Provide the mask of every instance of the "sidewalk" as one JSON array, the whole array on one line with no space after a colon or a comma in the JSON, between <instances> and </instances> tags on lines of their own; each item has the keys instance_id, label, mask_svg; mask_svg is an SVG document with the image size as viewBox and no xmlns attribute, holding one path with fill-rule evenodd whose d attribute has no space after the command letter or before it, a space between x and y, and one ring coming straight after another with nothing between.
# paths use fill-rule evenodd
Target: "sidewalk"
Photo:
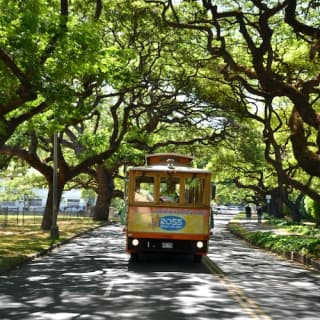
<instances>
[{"instance_id":1,"label":"sidewalk","mask_svg":"<svg viewBox=\"0 0 320 320\"><path fill-rule=\"evenodd\" d=\"M269 250L265 248L261 248L264 250L270 251L288 260L296 262L305 266L313 269L320 272L320 260L298 252L292 251L285 251L281 252L274 250ZM249 220L245 218L241 220L235 220L231 221L232 224L236 224L240 226L244 229L249 232L271 232L279 235L284 234L282 235L288 234L284 232L284 231L272 226L263 224L264 220L259 224L257 220L257 216L253 215ZM236 236L250 243L245 237L243 233L239 232L228 227L229 231ZM257 244L250 244L257 247Z\"/></svg>"}]
</instances>

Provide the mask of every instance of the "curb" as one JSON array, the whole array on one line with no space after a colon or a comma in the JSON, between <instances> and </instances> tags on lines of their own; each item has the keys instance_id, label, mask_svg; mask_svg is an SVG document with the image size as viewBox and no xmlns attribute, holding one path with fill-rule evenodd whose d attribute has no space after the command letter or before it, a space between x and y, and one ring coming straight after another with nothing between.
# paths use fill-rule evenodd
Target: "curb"
<instances>
[{"instance_id":1,"label":"curb","mask_svg":"<svg viewBox=\"0 0 320 320\"><path fill-rule=\"evenodd\" d=\"M320 272L320 259L317 259L313 257L303 254L299 252L291 251L286 251L280 252L273 250L268 250L267 248L263 248L256 245L247 240L241 232L238 232L227 227L227 230L234 235L241 239L245 241L249 244L257 248L262 249L268 252L271 252L280 256L288 260L289 261L293 261L298 263L307 267L312 267L315 271ZM233 222L239 226L241 226L241 224ZM247 232L251 233L243 227L246 231Z\"/></svg>"}]
</instances>

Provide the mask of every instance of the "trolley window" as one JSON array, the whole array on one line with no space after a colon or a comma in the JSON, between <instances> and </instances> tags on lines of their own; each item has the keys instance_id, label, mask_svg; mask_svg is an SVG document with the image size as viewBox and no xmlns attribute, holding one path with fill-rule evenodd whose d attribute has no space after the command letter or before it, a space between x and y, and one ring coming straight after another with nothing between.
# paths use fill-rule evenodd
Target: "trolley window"
<instances>
[{"instance_id":1,"label":"trolley window","mask_svg":"<svg viewBox=\"0 0 320 320\"><path fill-rule=\"evenodd\" d=\"M191 178L186 178L185 183L185 198L184 200L185 204L202 205L204 204L204 191L205 181L203 178L193 177Z\"/></svg>"},{"instance_id":2,"label":"trolley window","mask_svg":"<svg viewBox=\"0 0 320 320\"><path fill-rule=\"evenodd\" d=\"M160 202L165 203L178 203L179 201L181 183L180 182L180 177L168 176L162 176L164 177L160 177Z\"/></svg>"},{"instance_id":3,"label":"trolley window","mask_svg":"<svg viewBox=\"0 0 320 320\"><path fill-rule=\"evenodd\" d=\"M135 186L134 201L137 202L154 202L155 179L155 178L151 176L136 176L135 181Z\"/></svg>"}]
</instances>

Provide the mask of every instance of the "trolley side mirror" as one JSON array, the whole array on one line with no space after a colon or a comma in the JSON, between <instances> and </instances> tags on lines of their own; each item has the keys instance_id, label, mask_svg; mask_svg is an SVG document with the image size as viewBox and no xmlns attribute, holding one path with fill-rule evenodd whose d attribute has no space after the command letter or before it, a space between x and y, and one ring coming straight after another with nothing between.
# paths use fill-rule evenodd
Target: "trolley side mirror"
<instances>
[{"instance_id":1,"label":"trolley side mirror","mask_svg":"<svg viewBox=\"0 0 320 320\"><path fill-rule=\"evenodd\" d=\"M216 185L213 183L211 183L211 199L214 199L216 194Z\"/></svg>"}]
</instances>

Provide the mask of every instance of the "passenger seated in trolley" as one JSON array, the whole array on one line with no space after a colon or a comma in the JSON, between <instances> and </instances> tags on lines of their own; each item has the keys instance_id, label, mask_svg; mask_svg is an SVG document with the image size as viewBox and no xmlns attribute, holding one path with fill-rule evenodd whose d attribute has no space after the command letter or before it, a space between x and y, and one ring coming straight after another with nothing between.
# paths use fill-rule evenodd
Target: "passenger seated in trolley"
<instances>
[{"instance_id":1,"label":"passenger seated in trolley","mask_svg":"<svg viewBox=\"0 0 320 320\"><path fill-rule=\"evenodd\" d=\"M135 192L134 202L153 202L154 200L154 199L151 193L146 190L138 188Z\"/></svg>"},{"instance_id":2,"label":"passenger seated in trolley","mask_svg":"<svg viewBox=\"0 0 320 320\"><path fill-rule=\"evenodd\" d=\"M179 201L179 195L175 193L173 194L164 194L160 196L160 202L173 203L178 203Z\"/></svg>"},{"instance_id":3,"label":"passenger seated in trolley","mask_svg":"<svg viewBox=\"0 0 320 320\"><path fill-rule=\"evenodd\" d=\"M169 203L179 203L179 195L175 190L171 190L168 189L164 190L160 190L160 202Z\"/></svg>"},{"instance_id":4,"label":"passenger seated in trolley","mask_svg":"<svg viewBox=\"0 0 320 320\"><path fill-rule=\"evenodd\" d=\"M169 177L165 176L160 178L160 202L163 203L178 203L179 201L180 180L180 178L178 177Z\"/></svg>"}]
</instances>

